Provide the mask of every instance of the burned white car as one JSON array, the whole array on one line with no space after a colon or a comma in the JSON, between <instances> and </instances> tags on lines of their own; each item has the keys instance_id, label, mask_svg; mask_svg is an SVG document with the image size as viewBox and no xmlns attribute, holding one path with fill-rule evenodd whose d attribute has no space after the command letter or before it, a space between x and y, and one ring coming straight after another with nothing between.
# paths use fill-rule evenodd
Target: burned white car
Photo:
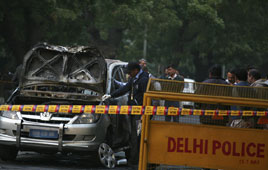
<instances>
[{"instance_id":1,"label":"burned white car","mask_svg":"<svg viewBox=\"0 0 268 170\"><path fill-rule=\"evenodd\" d=\"M35 105L97 105L101 104L101 98L103 94L108 94L117 88L119 82L127 82L123 69L127 63L116 60L112 60L104 59L98 49L91 47L67 47L55 46L44 44L39 44L26 54L23 62L19 86L10 97L7 104L20 105L24 105L28 104ZM128 148L130 132L129 125L129 118L124 115L79 114L54 113L44 112L42 113L21 111L19 112L4 111L0 113L0 158L3 160L11 160L16 158L18 151L36 151L42 153L55 153L59 152L66 153L93 154L97 153L102 164L109 168L113 168L116 163L114 156L113 150L122 150ZM111 104L118 105L126 104L127 96L123 96L114 100Z\"/></svg>"}]
</instances>

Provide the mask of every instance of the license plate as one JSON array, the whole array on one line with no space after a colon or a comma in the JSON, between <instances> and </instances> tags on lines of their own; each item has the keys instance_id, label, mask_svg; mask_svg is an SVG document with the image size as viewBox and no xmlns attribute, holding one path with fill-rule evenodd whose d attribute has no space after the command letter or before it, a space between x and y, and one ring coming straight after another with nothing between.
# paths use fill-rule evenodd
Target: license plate
<instances>
[{"instance_id":1,"label":"license plate","mask_svg":"<svg viewBox=\"0 0 268 170\"><path fill-rule=\"evenodd\" d=\"M34 138L38 138L53 139L57 139L58 137L58 131L43 130L37 129L30 129L30 131L29 136Z\"/></svg>"}]
</instances>

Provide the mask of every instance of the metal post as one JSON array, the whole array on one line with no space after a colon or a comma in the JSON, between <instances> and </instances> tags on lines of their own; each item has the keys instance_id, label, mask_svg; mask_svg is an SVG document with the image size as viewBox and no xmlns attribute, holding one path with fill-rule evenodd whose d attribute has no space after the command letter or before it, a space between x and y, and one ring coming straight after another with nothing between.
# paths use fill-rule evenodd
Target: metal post
<instances>
[{"instance_id":1,"label":"metal post","mask_svg":"<svg viewBox=\"0 0 268 170\"><path fill-rule=\"evenodd\" d=\"M148 27L147 29L147 24L145 24L144 37L143 50L143 56L146 60L147 50L147 31Z\"/></svg>"},{"instance_id":2,"label":"metal post","mask_svg":"<svg viewBox=\"0 0 268 170\"><path fill-rule=\"evenodd\" d=\"M59 126L59 130L58 145L58 150L61 151L62 151L63 145L63 138L64 128L64 124L60 124Z\"/></svg>"},{"instance_id":3,"label":"metal post","mask_svg":"<svg viewBox=\"0 0 268 170\"><path fill-rule=\"evenodd\" d=\"M140 150L139 166L139 170L146 170L147 162L147 144L148 136L149 120L150 116L148 115L143 115L142 120L142 129L141 133ZM146 92L144 95L143 105L147 106L150 105L151 105L151 98L146 95Z\"/></svg>"},{"instance_id":4,"label":"metal post","mask_svg":"<svg viewBox=\"0 0 268 170\"><path fill-rule=\"evenodd\" d=\"M21 131L22 125L22 121L21 119L20 123L17 124L16 138L16 147L19 148L20 147L21 139Z\"/></svg>"}]
</instances>

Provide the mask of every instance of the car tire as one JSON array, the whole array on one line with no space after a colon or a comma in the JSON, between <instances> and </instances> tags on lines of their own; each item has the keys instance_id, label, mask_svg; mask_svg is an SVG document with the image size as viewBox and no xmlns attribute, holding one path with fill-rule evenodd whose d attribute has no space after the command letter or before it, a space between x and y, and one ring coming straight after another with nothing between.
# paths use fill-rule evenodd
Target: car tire
<instances>
[{"instance_id":1,"label":"car tire","mask_svg":"<svg viewBox=\"0 0 268 170\"><path fill-rule=\"evenodd\" d=\"M107 168L114 168L116 165L116 160L114 152L111 147L107 144L105 143L101 143L99 147L98 152L99 159L101 164L105 166Z\"/></svg>"},{"instance_id":2,"label":"car tire","mask_svg":"<svg viewBox=\"0 0 268 170\"><path fill-rule=\"evenodd\" d=\"M18 152L18 150L14 147L8 146L4 146L0 145L0 158L4 161L11 161L16 159Z\"/></svg>"},{"instance_id":3,"label":"car tire","mask_svg":"<svg viewBox=\"0 0 268 170\"><path fill-rule=\"evenodd\" d=\"M113 142L112 127L108 127L107 130L105 142L100 144L98 149L98 153L99 163L107 168L113 168L115 167L117 162L115 156L113 149L112 150Z\"/></svg>"}]
</instances>

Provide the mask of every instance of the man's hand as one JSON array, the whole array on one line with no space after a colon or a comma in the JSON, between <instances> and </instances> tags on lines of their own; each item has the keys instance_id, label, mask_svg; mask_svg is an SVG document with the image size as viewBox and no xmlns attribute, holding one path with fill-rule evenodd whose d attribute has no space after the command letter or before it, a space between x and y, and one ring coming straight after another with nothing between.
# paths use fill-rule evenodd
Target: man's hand
<instances>
[{"instance_id":1,"label":"man's hand","mask_svg":"<svg viewBox=\"0 0 268 170\"><path fill-rule=\"evenodd\" d=\"M102 96L102 101L104 101L112 97L111 96L111 95L106 94Z\"/></svg>"}]
</instances>

